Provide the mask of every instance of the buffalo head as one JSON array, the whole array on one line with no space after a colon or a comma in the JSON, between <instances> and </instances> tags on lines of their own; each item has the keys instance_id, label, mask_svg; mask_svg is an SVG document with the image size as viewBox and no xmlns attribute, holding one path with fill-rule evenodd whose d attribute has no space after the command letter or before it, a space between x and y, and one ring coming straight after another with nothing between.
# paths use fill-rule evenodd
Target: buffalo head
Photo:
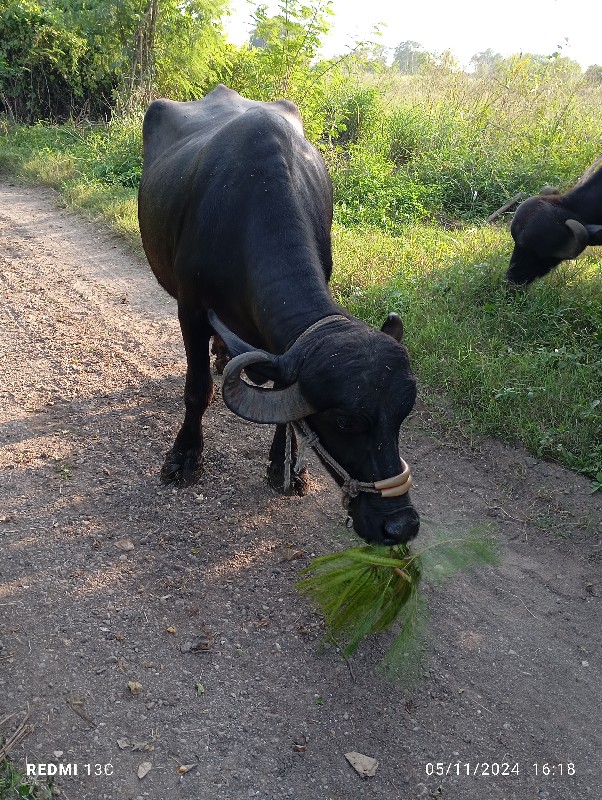
<instances>
[{"instance_id":1,"label":"buffalo head","mask_svg":"<svg viewBox=\"0 0 602 800\"><path fill-rule=\"evenodd\" d=\"M517 209L511 227L511 231L515 244L506 277L509 282L515 285L527 285L537 278L546 275L563 260L576 258L587 246L602 244L602 225L587 224L580 216L566 201L564 195L548 192L541 195L527 199Z\"/></svg>"},{"instance_id":2,"label":"buffalo head","mask_svg":"<svg viewBox=\"0 0 602 800\"><path fill-rule=\"evenodd\" d=\"M352 318L337 316L326 326L298 339L284 354L275 355L252 347L237 337L210 311L210 324L224 341L233 358L224 370L222 392L224 402L236 414L253 422L281 424L304 420L321 445L317 450L327 469L339 484L343 484L342 471L360 484L377 483L393 477L400 484L403 473L398 444L400 425L413 407L416 395L416 383L411 373L407 352L401 343L402 325L398 316L391 314L379 332ZM409 499L408 484L389 492L361 491L348 499L348 509L355 531L368 542L391 544L409 541L418 533L419 518ZM253 385L242 379L243 370L255 383L273 380L274 388ZM321 447L328 458L322 458Z\"/></svg>"}]
</instances>

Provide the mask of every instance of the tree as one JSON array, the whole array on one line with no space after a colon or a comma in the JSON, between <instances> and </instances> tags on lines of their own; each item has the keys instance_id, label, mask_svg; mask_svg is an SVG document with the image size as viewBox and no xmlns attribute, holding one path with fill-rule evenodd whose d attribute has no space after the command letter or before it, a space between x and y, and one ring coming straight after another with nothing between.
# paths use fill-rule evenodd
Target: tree
<instances>
[{"instance_id":1,"label":"tree","mask_svg":"<svg viewBox=\"0 0 602 800\"><path fill-rule=\"evenodd\" d=\"M389 54L389 48L383 45L373 42L363 42L356 45L347 57L354 66L361 68L362 71L372 73L381 73L387 69L387 62Z\"/></svg>"},{"instance_id":2,"label":"tree","mask_svg":"<svg viewBox=\"0 0 602 800\"><path fill-rule=\"evenodd\" d=\"M259 5L253 14L254 28L251 34L249 48L261 79L254 88L262 95L261 99L292 98L300 86L307 84L312 64L320 49L323 37L330 27L327 18L331 13L331 1L316 0L307 5L297 0L282 0L279 6L279 13L270 17L267 13L267 6Z\"/></svg>"},{"instance_id":3,"label":"tree","mask_svg":"<svg viewBox=\"0 0 602 800\"><path fill-rule=\"evenodd\" d=\"M228 0L124 0L117 4L103 0L96 0L91 3L84 0L84 5L97 7L97 20L104 20L104 41L120 65L121 81L119 99L126 106L138 104L145 105L154 97L159 95L181 100L187 100L200 96L214 83L218 72L222 69L227 58L227 44L221 29L220 21L227 8Z\"/></svg>"},{"instance_id":4,"label":"tree","mask_svg":"<svg viewBox=\"0 0 602 800\"><path fill-rule=\"evenodd\" d=\"M586 69L584 77L587 83L598 86L602 85L602 66L598 65L591 65Z\"/></svg>"},{"instance_id":5,"label":"tree","mask_svg":"<svg viewBox=\"0 0 602 800\"><path fill-rule=\"evenodd\" d=\"M498 65L503 61L503 55L496 53L489 47L487 50L476 54L471 57L470 63L474 68L474 74L479 77L484 77L493 73Z\"/></svg>"},{"instance_id":6,"label":"tree","mask_svg":"<svg viewBox=\"0 0 602 800\"><path fill-rule=\"evenodd\" d=\"M177 99L190 99L205 93L223 69L229 48L219 25L229 0L122 0L118 3L107 0L0 0L0 99L5 111L22 120L61 119L85 113L94 117L110 115L114 107L129 107L138 103L146 105L151 98L159 94Z\"/></svg>"},{"instance_id":7,"label":"tree","mask_svg":"<svg viewBox=\"0 0 602 800\"><path fill-rule=\"evenodd\" d=\"M402 73L411 75L416 74L422 70L430 61L430 54L423 50L422 46L418 43L413 41L404 41L395 48L393 61Z\"/></svg>"},{"instance_id":8,"label":"tree","mask_svg":"<svg viewBox=\"0 0 602 800\"><path fill-rule=\"evenodd\" d=\"M28 121L56 116L69 116L75 106L84 100L86 85L85 74L86 40L75 30L71 30L59 9L45 8L41 3L28 0L0 3L0 97L3 110L13 118Z\"/></svg>"},{"instance_id":9,"label":"tree","mask_svg":"<svg viewBox=\"0 0 602 800\"><path fill-rule=\"evenodd\" d=\"M202 96L216 82L228 59L227 43L221 27L221 20L229 4L229 0L146 0L149 6L156 2L158 6L154 42L154 70L153 91L161 95L187 100Z\"/></svg>"},{"instance_id":10,"label":"tree","mask_svg":"<svg viewBox=\"0 0 602 800\"><path fill-rule=\"evenodd\" d=\"M447 71L454 71L459 69L459 65L456 55L449 49L442 51L444 52L433 54L429 54L431 63L435 66Z\"/></svg>"},{"instance_id":11,"label":"tree","mask_svg":"<svg viewBox=\"0 0 602 800\"><path fill-rule=\"evenodd\" d=\"M254 26L247 47L238 49L234 55L229 77L230 86L242 94L258 100L268 101L284 98L293 100L300 108L308 135L318 135L321 131L320 116L323 112L324 78L333 68L333 62L319 61L318 56L324 34L329 30L328 16L332 14L331 0L310 0L309 4L294 0L281 0L278 14L269 17L266 5L259 5L253 14Z\"/></svg>"}]
</instances>

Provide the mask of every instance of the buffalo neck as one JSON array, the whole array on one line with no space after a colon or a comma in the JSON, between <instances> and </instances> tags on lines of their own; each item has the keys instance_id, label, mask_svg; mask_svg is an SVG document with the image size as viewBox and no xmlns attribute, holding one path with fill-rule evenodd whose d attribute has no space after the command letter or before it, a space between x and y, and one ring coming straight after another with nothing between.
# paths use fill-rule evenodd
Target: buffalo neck
<instances>
[{"instance_id":1,"label":"buffalo neck","mask_svg":"<svg viewBox=\"0 0 602 800\"><path fill-rule=\"evenodd\" d=\"M586 223L590 224L594 223L598 224L602 223L602 166L587 180L582 184L575 187L564 195L565 202L570 208L574 209L579 219Z\"/></svg>"},{"instance_id":2,"label":"buffalo neck","mask_svg":"<svg viewBox=\"0 0 602 800\"><path fill-rule=\"evenodd\" d=\"M295 280L291 280L291 263L289 252L286 271L282 267L282 263L269 265L264 263L262 270L264 280L254 287L254 317L260 335L270 352L283 353L303 332L320 319L330 315L340 313L329 292L320 264L293 265Z\"/></svg>"}]
</instances>

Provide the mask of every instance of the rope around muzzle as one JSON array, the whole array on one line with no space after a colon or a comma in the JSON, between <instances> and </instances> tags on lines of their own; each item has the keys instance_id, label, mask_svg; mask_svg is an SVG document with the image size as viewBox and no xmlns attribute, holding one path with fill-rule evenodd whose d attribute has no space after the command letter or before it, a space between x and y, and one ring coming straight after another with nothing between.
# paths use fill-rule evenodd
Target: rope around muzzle
<instances>
[{"instance_id":1,"label":"rope around muzzle","mask_svg":"<svg viewBox=\"0 0 602 800\"><path fill-rule=\"evenodd\" d=\"M342 503L344 508L348 509L351 500L356 497L362 492L378 494L384 498L391 498L405 495L410 489L412 485L412 479L410 469L406 462L400 458L402 468L402 472L389 478L374 482L365 482L352 478L347 472L324 448L315 432L311 430L305 420L299 420L286 425L285 455L284 464L284 491L289 492L291 485L292 443L292 431L296 432L300 440L294 472L295 476L299 474L305 465L305 455L308 447L313 448L318 455L322 458L343 481L341 488L343 494Z\"/></svg>"}]
</instances>

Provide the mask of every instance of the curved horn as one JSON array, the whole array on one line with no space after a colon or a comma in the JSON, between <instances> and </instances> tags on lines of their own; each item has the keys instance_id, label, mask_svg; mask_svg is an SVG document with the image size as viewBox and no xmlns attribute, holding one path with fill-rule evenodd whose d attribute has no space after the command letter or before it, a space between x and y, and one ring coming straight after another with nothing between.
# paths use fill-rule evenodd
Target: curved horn
<instances>
[{"instance_id":1,"label":"curved horn","mask_svg":"<svg viewBox=\"0 0 602 800\"><path fill-rule=\"evenodd\" d=\"M589 233L583 224L574 219L566 219L565 224L571 232L572 236L567 245L551 255L555 257L563 259L570 259L575 258L589 245Z\"/></svg>"},{"instance_id":2,"label":"curved horn","mask_svg":"<svg viewBox=\"0 0 602 800\"><path fill-rule=\"evenodd\" d=\"M232 412L243 418L253 422L271 424L279 424L295 421L314 413L315 409L305 400L296 382L284 389L267 389L250 385L241 378L242 371L253 364L268 363L274 365L278 358L263 351L252 351L237 356L229 362L224 370L222 384L222 395L225 403Z\"/></svg>"}]
</instances>

